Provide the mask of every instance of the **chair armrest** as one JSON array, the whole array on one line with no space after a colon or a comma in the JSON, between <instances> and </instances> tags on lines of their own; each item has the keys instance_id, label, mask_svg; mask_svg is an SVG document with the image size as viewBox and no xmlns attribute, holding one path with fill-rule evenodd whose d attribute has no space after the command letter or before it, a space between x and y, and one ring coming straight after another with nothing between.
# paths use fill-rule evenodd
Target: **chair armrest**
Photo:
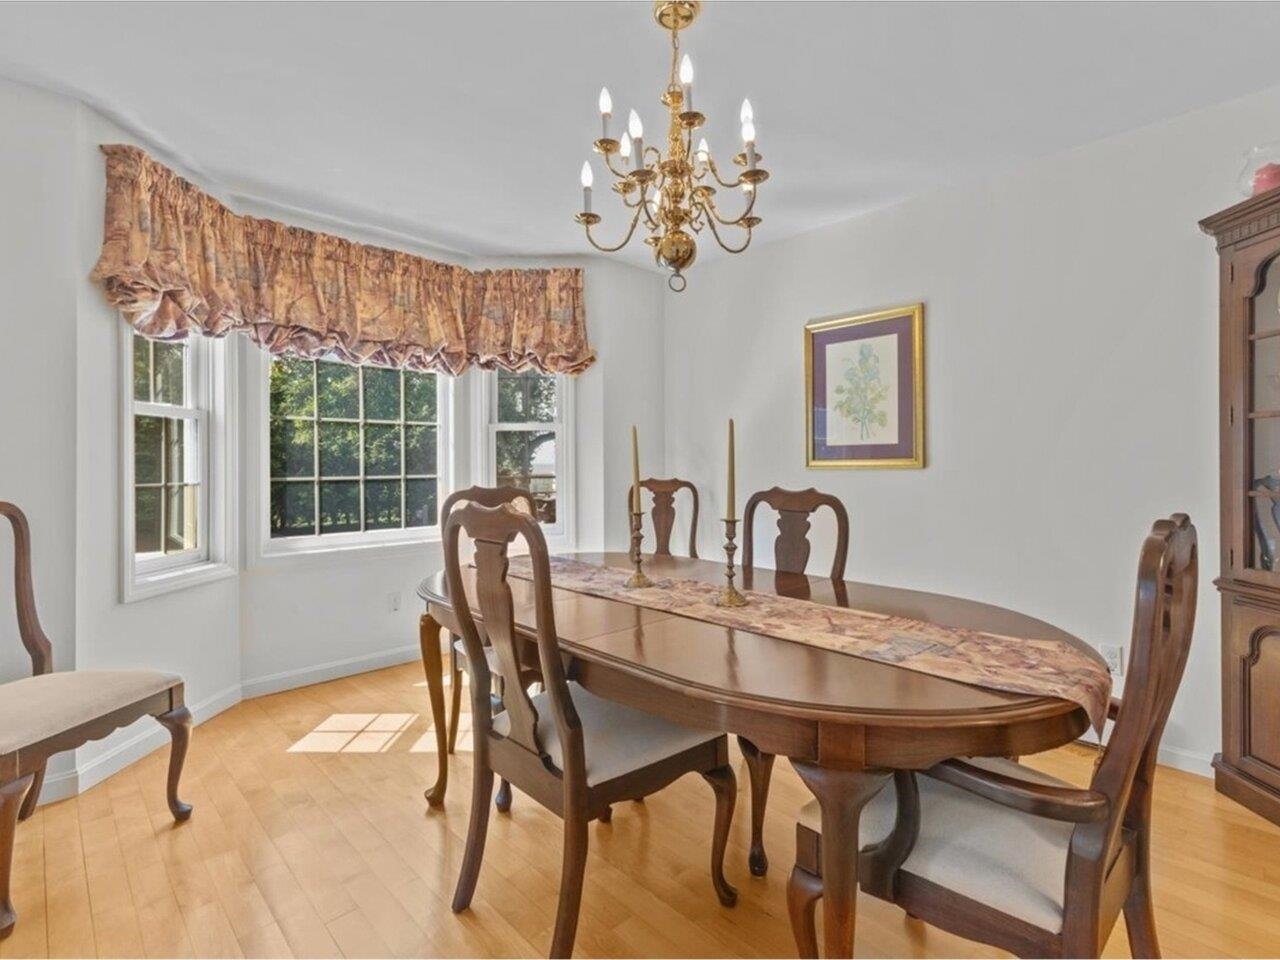
<instances>
[{"instance_id":1,"label":"chair armrest","mask_svg":"<svg viewBox=\"0 0 1280 960\"><path fill-rule=\"evenodd\" d=\"M936 765L927 771L927 775L1011 809L1048 819L1076 823L1098 822L1106 818L1109 812L1109 800L1105 795L1092 790L1053 786L1024 780L987 770L961 760L952 759Z\"/></svg>"},{"instance_id":2,"label":"chair armrest","mask_svg":"<svg viewBox=\"0 0 1280 960\"><path fill-rule=\"evenodd\" d=\"M1107 719L1114 721L1117 719L1122 705L1122 699L1115 697L1111 697L1108 704Z\"/></svg>"}]
</instances>

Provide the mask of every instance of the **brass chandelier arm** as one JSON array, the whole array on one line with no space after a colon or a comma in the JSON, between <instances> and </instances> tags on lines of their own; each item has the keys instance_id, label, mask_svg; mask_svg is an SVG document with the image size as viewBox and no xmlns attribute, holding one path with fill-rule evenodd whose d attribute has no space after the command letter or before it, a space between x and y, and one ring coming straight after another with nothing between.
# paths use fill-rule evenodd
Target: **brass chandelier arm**
<instances>
[{"instance_id":1,"label":"brass chandelier arm","mask_svg":"<svg viewBox=\"0 0 1280 960\"><path fill-rule=\"evenodd\" d=\"M710 225L712 233L719 246L727 252L734 254L740 253L746 250L750 243L752 238L752 230L750 227L740 226L740 229L744 229L746 233L745 239L740 247L733 247L726 243L720 234L716 221L716 217L713 215L708 217L707 223ZM725 225L736 225L728 223Z\"/></svg>"},{"instance_id":2,"label":"brass chandelier arm","mask_svg":"<svg viewBox=\"0 0 1280 960\"><path fill-rule=\"evenodd\" d=\"M596 242L591 233L591 224L585 224L585 231L588 240L594 248L602 252L609 253L616 252L626 246L630 241L637 227L641 211L644 207L643 202L632 217L630 225L623 239L616 246L603 246Z\"/></svg>"},{"instance_id":3,"label":"brass chandelier arm","mask_svg":"<svg viewBox=\"0 0 1280 960\"><path fill-rule=\"evenodd\" d=\"M742 181L740 177L735 181L731 182L725 181L721 176L713 157L708 154L706 165L719 185L728 189L735 189L740 188Z\"/></svg>"},{"instance_id":4,"label":"brass chandelier arm","mask_svg":"<svg viewBox=\"0 0 1280 960\"><path fill-rule=\"evenodd\" d=\"M713 219L726 226L744 226L744 221L753 214L756 195L756 191L752 190L748 201L744 210L737 218L729 219L721 215L713 198L709 197L704 201L703 205Z\"/></svg>"}]
</instances>

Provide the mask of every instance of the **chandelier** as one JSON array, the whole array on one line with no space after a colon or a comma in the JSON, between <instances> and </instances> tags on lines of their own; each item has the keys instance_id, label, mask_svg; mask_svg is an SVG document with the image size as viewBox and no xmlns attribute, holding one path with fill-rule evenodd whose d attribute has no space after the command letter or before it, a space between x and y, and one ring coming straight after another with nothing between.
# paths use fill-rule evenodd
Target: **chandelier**
<instances>
[{"instance_id":1,"label":"chandelier","mask_svg":"<svg viewBox=\"0 0 1280 960\"><path fill-rule=\"evenodd\" d=\"M669 114L666 152L644 143L642 122L634 108L630 112L627 129L619 140L611 137L612 100L606 87L598 98L602 124L601 137L593 143L613 179L612 187L630 214L630 223L619 244L602 246L591 233L602 217L592 211L592 168L589 161L582 166L583 208L574 219L584 227L588 241L599 251L613 253L628 245L640 225L650 234L643 241L652 246L656 262L671 273L667 285L677 293L688 285L683 272L696 261L698 235L707 227L719 246L732 254L745 251L761 218L754 214L757 188L770 174L758 165L762 155L756 152L754 119L750 102L744 99L740 114L743 151L732 158L740 169L735 180L724 180L705 138L693 149L693 138L706 119L693 105L693 67L688 55L680 56L679 33L693 23L700 10L700 0L655 0L654 15L660 26L670 31L672 56L668 82L661 99ZM724 217L717 206L717 188L744 193L744 206L737 218Z\"/></svg>"}]
</instances>

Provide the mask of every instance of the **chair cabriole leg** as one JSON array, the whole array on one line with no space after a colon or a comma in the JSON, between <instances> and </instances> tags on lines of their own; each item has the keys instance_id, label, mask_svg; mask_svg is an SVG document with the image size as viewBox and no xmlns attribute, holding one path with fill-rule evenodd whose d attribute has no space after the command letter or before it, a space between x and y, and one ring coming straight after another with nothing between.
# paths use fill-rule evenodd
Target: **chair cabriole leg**
<instances>
[{"instance_id":1,"label":"chair cabriole leg","mask_svg":"<svg viewBox=\"0 0 1280 960\"><path fill-rule=\"evenodd\" d=\"M34 773L0 786L0 940L8 936L15 926L17 915L10 897L10 881L13 851L19 812L23 799L34 780Z\"/></svg>"},{"instance_id":2,"label":"chair cabriole leg","mask_svg":"<svg viewBox=\"0 0 1280 960\"><path fill-rule=\"evenodd\" d=\"M189 710L183 706L156 717L157 721L167 728L171 736L171 746L166 789L168 806L176 822L184 822L191 816L192 806L180 800L178 796L178 789L190 740L192 720Z\"/></svg>"},{"instance_id":3,"label":"chair cabriole leg","mask_svg":"<svg viewBox=\"0 0 1280 960\"><path fill-rule=\"evenodd\" d=\"M715 792L716 804L711 861L711 872L713 884L720 903L725 906L734 906L737 900L737 891L725 878L723 866L736 798L736 780L732 768L727 765L701 774Z\"/></svg>"}]
</instances>

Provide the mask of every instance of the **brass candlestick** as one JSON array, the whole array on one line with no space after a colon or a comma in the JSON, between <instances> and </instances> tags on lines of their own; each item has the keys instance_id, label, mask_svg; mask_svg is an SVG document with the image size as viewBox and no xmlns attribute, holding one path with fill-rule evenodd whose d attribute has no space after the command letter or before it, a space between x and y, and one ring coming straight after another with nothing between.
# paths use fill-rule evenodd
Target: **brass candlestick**
<instances>
[{"instance_id":1,"label":"brass candlestick","mask_svg":"<svg viewBox=\"0 0 1280 960\"><path fill-rule=\"evenodd\" d=\"M726 557L726 584L714 599L715 605L730 607L740 607L748 604L749 600L734 587L735 574L734 557L737 548L735 541L737 519L725 518L726 538L724 546Z\"/></svg>"},{"instance_id":2,"label":"brass candlestick","mask_svg":"<svg viewBox=\"0 0 1280 960\"><path fill-rule=\"evenodd\" d=\"M638 588L651 587L652 583L642 570L641 544L643 537L641 524L643 513L634 510L631 515L631 558L634 565L634 572L624 585L629 588Z\"/></svg>"}]
</instances>

